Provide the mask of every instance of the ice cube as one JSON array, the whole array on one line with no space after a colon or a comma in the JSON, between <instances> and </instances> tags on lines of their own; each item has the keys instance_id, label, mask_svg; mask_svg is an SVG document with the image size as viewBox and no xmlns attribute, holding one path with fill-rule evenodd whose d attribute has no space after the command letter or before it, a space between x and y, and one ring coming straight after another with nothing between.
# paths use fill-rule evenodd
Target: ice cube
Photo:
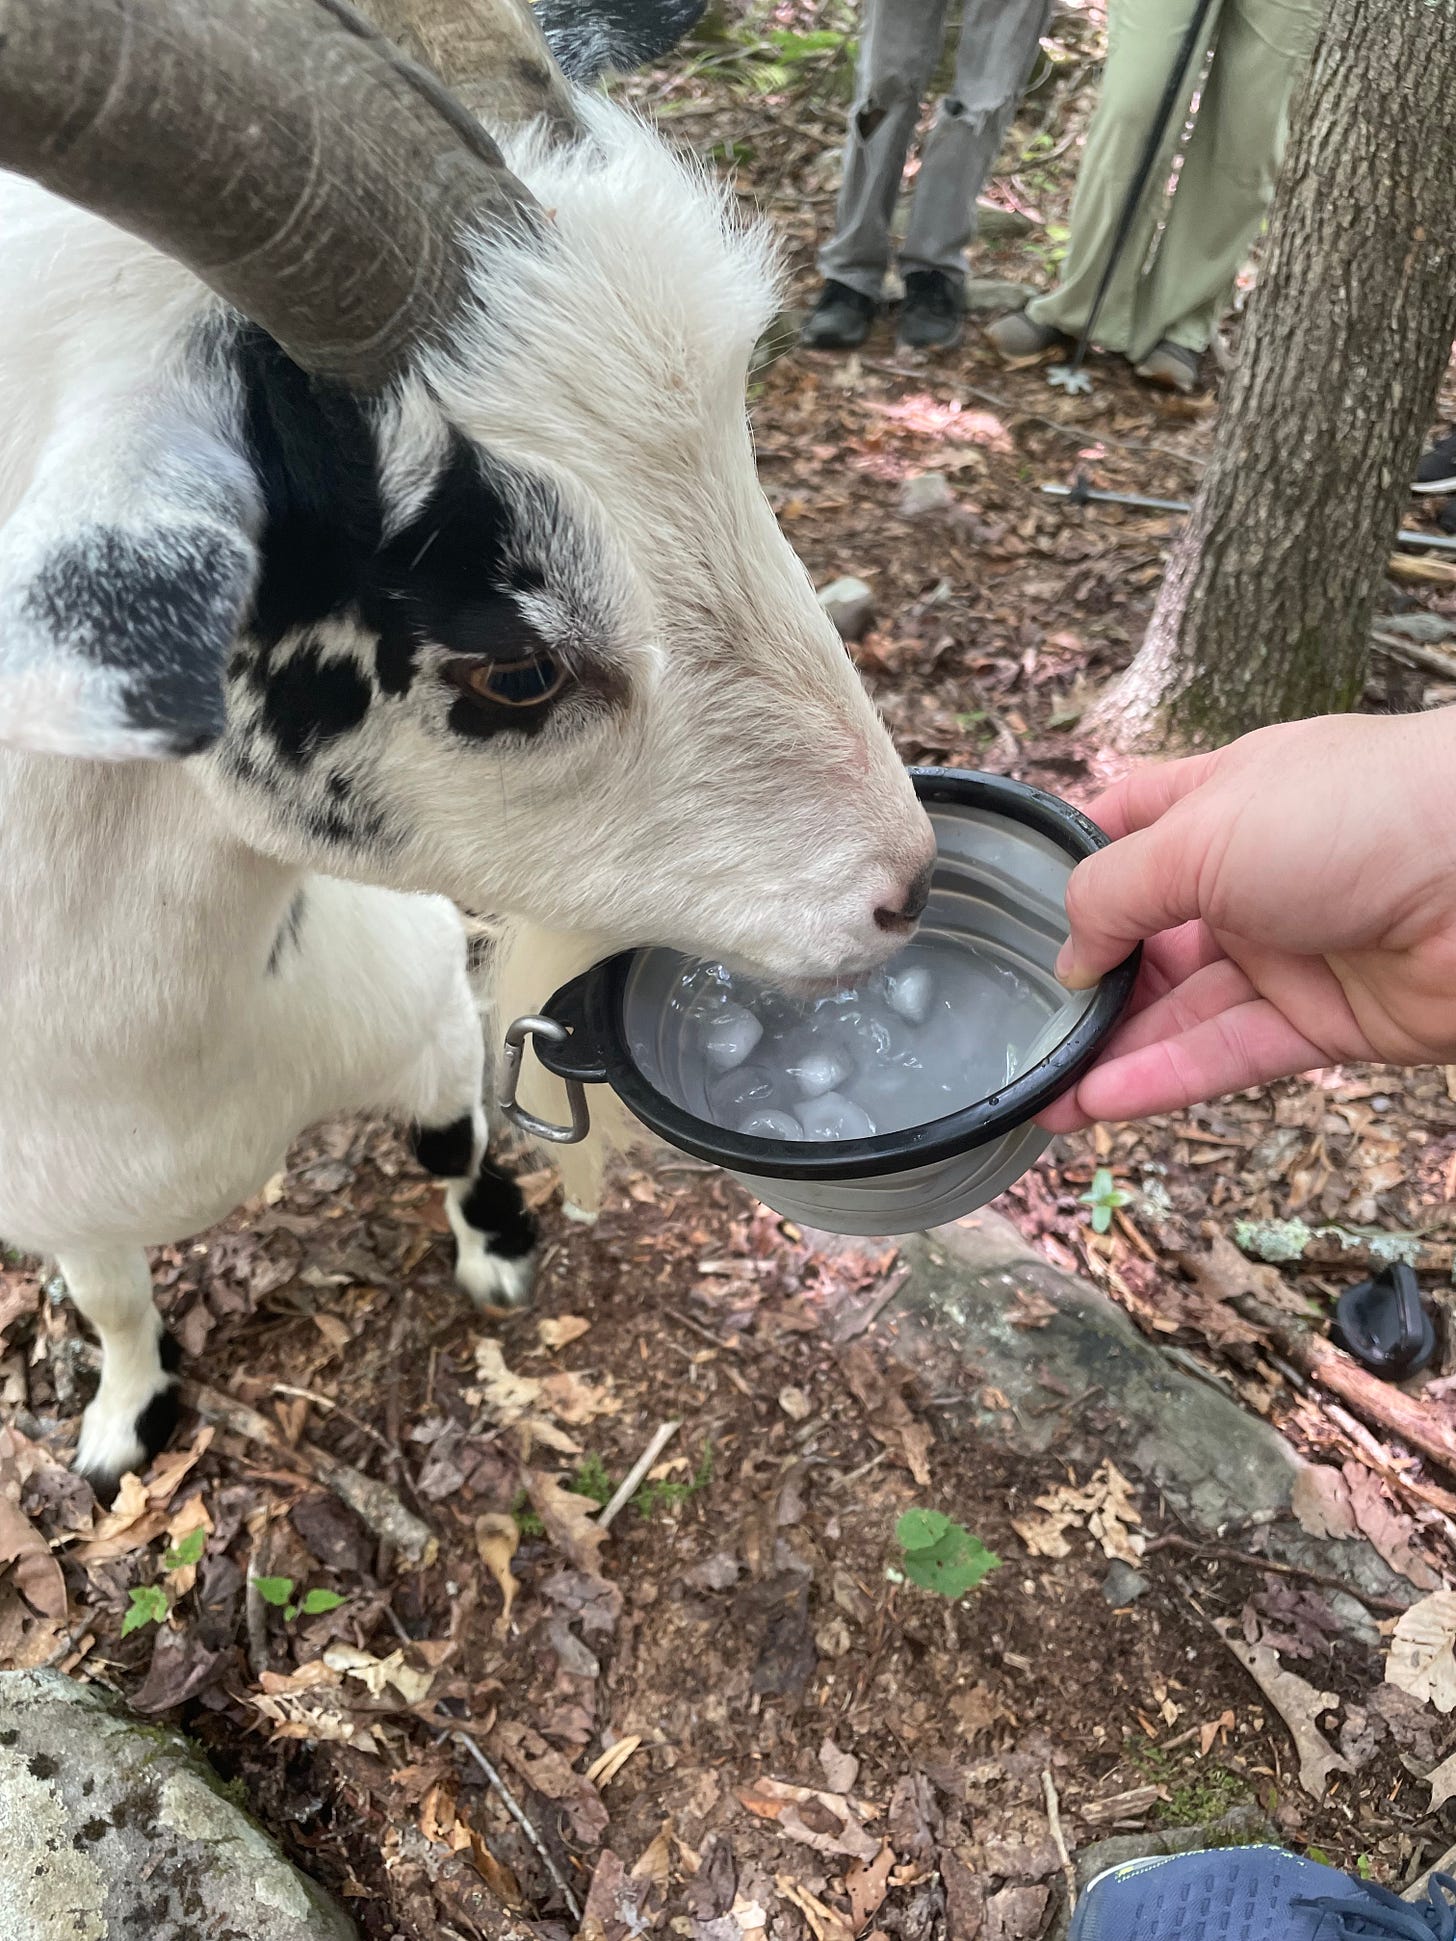
<instances>
[{"instance_id":1,"label":"ice cube","mask_svg":"<svg viewBox=\"0 0 1456 1941\"><path fill-rule=\"evenodd\" d=\"M709 1102L716 1122L733 1126L746 1111L774 1105L777 1083L773 1075L763 1064L745 1063L712 1082L708 1089Z\"/></svg>"},{"instance_id":2,"label":"ice cube","mask_svg":"<svg viewBox=\"0 0 1456 1941\"><path fill-rule=\"evenodd\" d=\"M876 1126L867 1113L852 1100L833 1090L801 1104L799 1115L805 1137L818 1141L868 1138L875 1136Z\"/></svg>"},{"instance_id":3,"label":"ice cube","mask_svg":"<svg viewBox=\"0 0 1456 1941\"><path fill-rule=\"evenodd\" d=\"M786 1068L803 1099L813 1099L832 1091L851 1075L852 1067L848 1058L831 1050L821 1050L808 1053Z\"/></svg>"},{"instance_id":4,"label":"ice cube","mask_svg":"<svg viewBox=\"0 0 1456 1941\"><path fill-rule=\"evenodd\" d=\"M897 970L891 969L885 973L885 994L891 1009L908 1022L915 1024L923 1024L928 1014L933 994L933 981L930 971L924 965L913 965Z\"/></svg>"},{"instance_id":5,"label":"ice cube","mask_svg":"<svg viewBox=\"0 0 1456 1941\"><path fill-rule=\"evenodd\" d=\"M798 1119L789 1113L774 1109L760 1109L751 1113L740 1122L738 1129L741 1134L754 1137L787 1141L802 1141L806 1135Z\"/></svg>"},{"instance_id":6,"label":"ice cube","mask_svg":"<svg viewBox=\"0 0 1456 1941\"><path fill-rule=\"evenodd\" d=\"M728 1003L716 1012L704 1033L703 1048L706 1062L719 1072L727 1072L743 1064L763 1036L763 1026L756 1017L739 1005Z\"/></svg>"}]
</instances>

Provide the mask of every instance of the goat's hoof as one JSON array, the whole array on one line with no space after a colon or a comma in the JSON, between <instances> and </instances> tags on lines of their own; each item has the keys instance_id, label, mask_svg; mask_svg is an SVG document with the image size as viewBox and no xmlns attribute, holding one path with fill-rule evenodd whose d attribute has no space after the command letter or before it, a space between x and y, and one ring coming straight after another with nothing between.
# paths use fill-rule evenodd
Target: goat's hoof
<instances>
[{"instance_id":1,"label":"goat's hoof","mask_svg":"<svg viewBox=\"0 0 1456 1941\"><path fill-rule=\"evenodd\" d=\"M117 1397L100 1392L85 1411L73 1467L89 1482L99 1503L108 1508L115 1500L123 1477L130 1472L141 1473L169 1442L180 1415L180 1399L175 1379L168 1375L159 1387L143 1397L133 1393Z\"/></svg>"},{"instance_id":2,"label":"goat's hoof","mask_svg":"<svg viewBox=\"0 0 1456 1941\"><path fill-rule=\"evenodd\" d=\"M493 1253L479 1236L470 1236L475 1244L458 1246L454 1277L478 1308L522 1308L529 1302L535 1271L535 1253L512 1258Z\"/></svg>"}]
</instances>

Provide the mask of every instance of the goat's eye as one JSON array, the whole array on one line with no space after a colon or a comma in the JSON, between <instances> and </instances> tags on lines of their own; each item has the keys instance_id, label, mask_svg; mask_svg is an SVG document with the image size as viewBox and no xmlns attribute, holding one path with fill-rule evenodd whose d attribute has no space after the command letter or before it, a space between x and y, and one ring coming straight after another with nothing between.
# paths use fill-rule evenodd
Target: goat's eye
<instances>
[{"instance_id":1,"label":"goat's eye","mask_svg":"<svg viewBox=\"0 0 1456 1941\"><path fill-rule=\"evenodd\" d=\"M545 651L520 659L494 661L484 660L459 668L457 678L469 694L497 706L515 709L538 708L555 698L566 684L568 676L555 657Z\"/></svg>"}]
</instances>

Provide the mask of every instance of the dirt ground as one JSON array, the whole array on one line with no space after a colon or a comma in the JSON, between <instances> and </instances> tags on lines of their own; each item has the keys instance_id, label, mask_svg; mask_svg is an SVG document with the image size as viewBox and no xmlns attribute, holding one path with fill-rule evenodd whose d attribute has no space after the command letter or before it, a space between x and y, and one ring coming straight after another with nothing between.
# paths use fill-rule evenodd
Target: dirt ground
<instances>
[{"instance_id":1,"label":"dirt ground","mask_svg":"<svg viewBox=\"0 0 1456 1941\"><path fill-rule=\"evenodd\" d=\"M549 1172L531 1175L549 1242L530 1311L482 1318L454 1290L440 1200L383 1127L340 1125L314 1134L260 1201L193 1246L158 1256L160 1297L196 1380L178 1447L104 1515L62 1464L95 1354L33 1262L0 1268L0 1473L23 1514L0 1569L0 1661L58 1663L186 1724L300 1864L346 1898L369 1939L669 1932L699 1941L1042 1936L1065 1898L1065 1854L1115 1831L1203 1824L1247 1806L1286 1839L1400 1886L1456 1839L1426 1780L1456 1739L1444 1716L1381 1681L1394 1613L1358 1621L1321 1586L1257 1569L1257 1532L1226 1536L1253 1564L1156 1547L1168 1515L1135 1474L1012 1456L964 1423L965 1369L948 1363L942 1388L899 1376L879 1311L903 1270L893 1243L824 1249L698 1166L664 1159L626 1174L593 1229L563 1219ZM973 326L962 350L934 364L897 355L887 334L851 360L784 355L758 379L753 413L765 488L818 583L854 573L875 589L877 622L854 652L908 759L995 770L1086 800L1107 765L1077 734L1084 703L1137 645L1175 519L1059 505L1038 490L1084 469L1099 486L1185 498L1208 451L1217 396L1165 401L1099 358L1093 396L1069 401L1038 373L1002 373ZM1327 1072L1183 1117L1064 1141L1001 1205L1057 1264L1093 1277L1139 1324L1326 1465L1349 1518L1421 1595L1456 1572L1456 1469L1303 1376L1251 1300L1318 1326L1335 1292L1381 1257L1371 1234L1403 1236L1443 1314L1456 1240L1456 1070ZM832 208L844 62L827 45L793 67L773 40L712 54L652 90L682 138L717 150L784 231L799 301L812 289L812 244ZM1048 75L1025 106L988 194L1019 231L977 246L978 274L1047 282L1095 81L1099 22L1094 10L1058 17ZM1301 1786L1289 1727L1213 1629L1224 1617L1329 1698L1314 1714L1346 1763L1318 1801ZM913 1582L898 1519L936 1509L1000 1560L955 1600ZM1456 699L1456 685L1394 656L1376 659L1368 705L1401 708ZM1273 1269L1254 1263L1272 1219L1342 1234ZM1423 1421L1456 1437L1452 1348L1418 1389ZM594 1516L662 1426L679 1425L606 1534ZM1456 620L1456 586L1390 584L1388 610ZM1026 1537L1065 1492L1081 1493L1059 1557ZM1084 1200L1101 1168L1127 1196L1099 1236ZM947 482L938 511L904 511L905 482L932 473Z\"/></svg>"}]
</instances>

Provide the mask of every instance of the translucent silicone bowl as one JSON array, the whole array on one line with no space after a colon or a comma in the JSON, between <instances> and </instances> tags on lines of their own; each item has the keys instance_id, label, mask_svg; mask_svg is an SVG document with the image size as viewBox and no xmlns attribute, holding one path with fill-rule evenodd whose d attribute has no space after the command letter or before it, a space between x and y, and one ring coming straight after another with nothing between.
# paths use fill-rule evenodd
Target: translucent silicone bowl
<instances>
[{"instance_id":1,"label":"translucent silicone bowl","mask_svg":"<svg viewBox=\"0 0 1456 1941\"><path fill-rule=\"evenodd\" d=\"M1045 1021L1030 1044L1017 1047L1019 1073L1002 1088L922 1125L857 1141L787 1142L747 1136L716 1125L708 1117L701 1060L683 1057L684 1014L667 1002L692 962L673 950L641 949L610 957L555 993L537 1016L516 1020L507 1034L503 1107L509 1119L532 1136L565 1142L585 1135L590 1117L583 1086L606 1082L643 1124L671 1145L729 1171L766 1205L806 1225L847 1234L893 1234L918 1230L960 1217L1004 1191L1034 1163L1048 1143L1034 1116L1075 1082L1099 1051L1124 1011L1136 979L1137 951L1087 993L1067 993L1052 970L1067 931L1063 895L1072 868L1108 840L1084 815L1056 797L1006 779L967 771L923 768L910 773L936 833L938 853L922 934L970 944L1014 970L1044 1001ZM528 1039L544 1067L568 1083L572 1126L548 1126L515 1103L515 1078Z\"/></svg>"}]
</instances>

